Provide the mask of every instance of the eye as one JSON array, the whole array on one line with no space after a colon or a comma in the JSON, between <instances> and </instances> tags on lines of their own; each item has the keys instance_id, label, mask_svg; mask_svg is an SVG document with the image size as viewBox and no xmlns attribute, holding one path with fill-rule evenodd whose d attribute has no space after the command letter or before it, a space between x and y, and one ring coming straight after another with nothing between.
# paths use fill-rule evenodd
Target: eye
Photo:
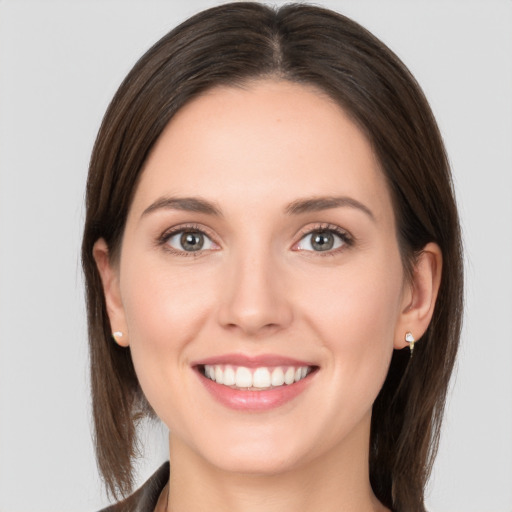
<instances>
[{"instance_id":1,"label":"eye","mask_svg":"<svg viewBox=\"0 0 512 512\"><path fill-rule=\"evenodd\" d=\"M196 252L218 248L207 235L198 230L182 230L177 232L176 232L167 237L166 243L172 248L181 252Z\"/></svg>"},{"instance_id":2,"label":"eye","mask_svg":"<svg viewBox=\"0 0 512 512\"><path fill-rule=\"evenodd\" d=\"M316 229L303 236L296 246L296 250L300 250L320 252L332 251L341 247L349 242L348 236L344 233L338 232L332 229Z\"/></svg>"}]
</instances>

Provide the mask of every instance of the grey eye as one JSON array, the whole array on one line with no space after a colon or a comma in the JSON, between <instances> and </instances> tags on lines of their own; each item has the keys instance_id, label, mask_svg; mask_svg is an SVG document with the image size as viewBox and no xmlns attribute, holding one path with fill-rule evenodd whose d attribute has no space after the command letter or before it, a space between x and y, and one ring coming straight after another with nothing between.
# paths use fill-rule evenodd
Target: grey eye
<instances>
[{"instance_id":1,"label":"grey eye","mask_svg":"<svg viewBox=\"0 0 512 512\"><path fill-rule=\"evenodd\" d=\"M316 230L309 233L302 238L297 248L301 250L313 251L318 252L327 251L341 247L345 242L340 235L337 234L330 230Z\"/></svg>"},{"instance_id":2,"label":"grey eye","mask_svg":"<svg viewBox=\"0 0 512 512\"><path fill-rule=\"evenodd\" d=\"M200 231L184 231L173 234L168 240L167 243L173 248L179 251L188 252L194 252L211 249L213 247L213 243L210 238Z\"/></svg>"}]
</instances>

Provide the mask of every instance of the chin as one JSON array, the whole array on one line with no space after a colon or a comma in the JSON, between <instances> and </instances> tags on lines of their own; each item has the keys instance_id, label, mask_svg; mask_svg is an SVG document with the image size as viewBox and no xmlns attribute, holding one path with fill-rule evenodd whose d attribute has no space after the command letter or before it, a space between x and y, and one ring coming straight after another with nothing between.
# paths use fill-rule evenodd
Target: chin
<instances>
[{"instance_id":1,"label":"chin","mask_svg":"<svg viewBox=\"0 0 512 512\"><path fill-rule=\"evenodd\" d=\"M345 435L341 432L340 437L335 437L328 430L325 437L313 436L309 438L303 434L300 429L295 429L297 436L289 436L285 439L276 439L270 443L268 438L249 443L243 442L223 447L218 444L213 450L210 446L200 455L219 470L234 473L258 476L273 476L309 470L316 471L320 468L330 464L334 461L354 456L354 444L360 448L367 442L367 437L360 432Z\"/></svg>"},{"instance_id":2,"label":"chin","mask_svg":"<svg viewBox=\"0 0 512 512\"><path fill-rule=\"evenodd\" d=\"M300 466L300 459L296 453L292 455L278 450L269 450L255 447L255 450L249 447L245 447L238 450L230 450L221 454L211 454L209 462L218 469L227 472L258 476L269 476L286 473Z\"/></svg>"},{"instance_id":3,"label":"chin","mask_svg":"<svg viewBox=\"0 0 512 512\"><path fill-rule=\"evenodd\" d=\"M219 470L238 474L273 475L287 472L301 465L301 460L307 459L311 450L305 445L303 436L299 430L295 430L298 439L293 435L282 436L282 432L273 431L267 426L259 429L254 426L241 429L228 428L221 432L214 432L210 430L206 436L204 432L194 438L190 438L184 442L187 450L191 450L200 460ZM179 439L170 437L172 444L177 445L181 444Z\"/></svg>"}]
</instances>

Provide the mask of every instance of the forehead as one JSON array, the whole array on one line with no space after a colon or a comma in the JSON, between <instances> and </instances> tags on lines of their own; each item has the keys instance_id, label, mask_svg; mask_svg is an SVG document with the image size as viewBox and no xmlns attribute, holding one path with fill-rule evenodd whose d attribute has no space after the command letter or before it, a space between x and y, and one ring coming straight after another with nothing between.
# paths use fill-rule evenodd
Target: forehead
<instances>
[{"instance_id":1,"label":"forehead","mask_svg":"<svg viewBox=\"0 0 512 512\"><path fill-rule=\"evenodd\" d=\"M391 204L384 176L369 142L363 133L338 104L316 88L286 81L262 80L249 83L242 87L216 87L182 107L169 123L157 141L146 163L134 200L133 208L140 210L160 195L199 195L220 203L244 196L245 205L260 204L264 198L268 207L305 196L349 195L361 201L373 204L376 216L389 214Z\"/></svg>"}]
</instances>

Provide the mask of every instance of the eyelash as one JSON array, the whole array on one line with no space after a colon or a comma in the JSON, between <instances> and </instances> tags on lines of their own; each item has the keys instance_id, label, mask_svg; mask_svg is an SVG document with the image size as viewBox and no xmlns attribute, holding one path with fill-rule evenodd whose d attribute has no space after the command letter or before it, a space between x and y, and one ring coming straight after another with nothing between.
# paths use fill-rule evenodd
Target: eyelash
<instances>
[{"instance_id":1,"label":"eyelash","mask_svg":"<svg viewBox=\"0 0 512 512\"><path fill-rule=\"evenodd\" d=\"M340 238L343 243L341 247L324 251L313 251L302 249L294 249L297 251L309 253L314 253L319 256L333 256L346 249L354 245L355 239L346 231L335 225L322 223L303 230L299 233L299 240L293 244L292 248L297 247L304 238L316 232L320 232L331 233ZM177 226L167 230L158 237L157 244L172 254L188 257L198 257L204 254L205 250L192 251L178 250L169 245L169 241L173 236L184 233L199 233L208 238L213 244L218 245L213 241L214 237L210 235L204 227L196 224L187 224L185 225Z\"/></svg>"},{"instance_id":2,"label":"eyelash","mask_svg":"<svg viewBox=\"0 0 512 512\"><path fill-rule=\"evenodd\" d=\"M192 251L178 250L169 245L169 240L176 235L186 233L199 233L206 237L213 243L217 245L213 240L213 238L204 227L194 224L183 225L177 226L165 231L157 240L157 244L169 252L180 256L191 257L199 257L204 254L205 250Z\"/></svg>"},{"instance_id":3,"label":"eyelash","mask_svg":"<svg viewBox=\"0 0 512 512\"><path fill-rule=\"evenodd\" d=\"M324 251L313 251L302 249L295 249L298 251L309 253L313 253L317 256L325 257L334 256L350 247L354 245L355 241L354 237L338 226L331 224L322 223L303 230L299 234L299 241L294 244L294 247L298 246L300 243L306 236L311 235L316 232L321 232L333 234L341 239L342 243L341 247Z\"/></svg>"}]
</instances>

